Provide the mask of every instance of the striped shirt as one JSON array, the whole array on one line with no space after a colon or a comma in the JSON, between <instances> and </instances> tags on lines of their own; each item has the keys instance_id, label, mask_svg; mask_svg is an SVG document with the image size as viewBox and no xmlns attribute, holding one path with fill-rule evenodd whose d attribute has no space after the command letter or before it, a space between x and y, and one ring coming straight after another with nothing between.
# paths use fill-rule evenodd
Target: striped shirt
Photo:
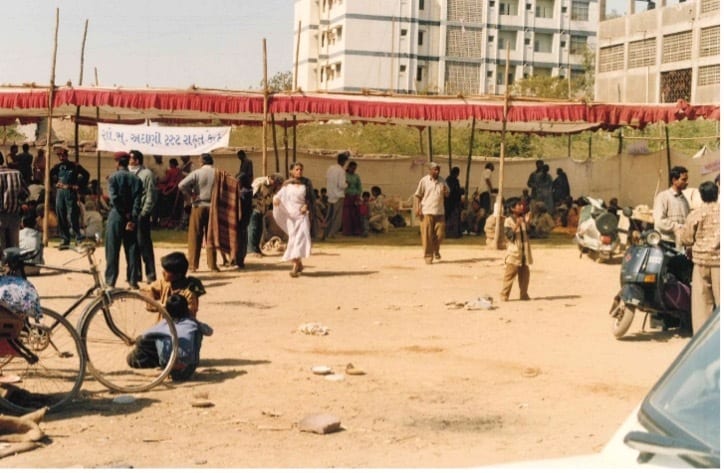
<instances>
[{"instance_id":1,"label":"striped shirt","mask_svg":"<svg viewBox=\"0 0 724 473\"><path fill-rule=\"evenodd\" d=\"M0 167L0 213L13 214L19 212L21 207L21 200L28 196L28 191L23 182L21 173L17 170L4 167Z\"/></svg>"}]
</instances>

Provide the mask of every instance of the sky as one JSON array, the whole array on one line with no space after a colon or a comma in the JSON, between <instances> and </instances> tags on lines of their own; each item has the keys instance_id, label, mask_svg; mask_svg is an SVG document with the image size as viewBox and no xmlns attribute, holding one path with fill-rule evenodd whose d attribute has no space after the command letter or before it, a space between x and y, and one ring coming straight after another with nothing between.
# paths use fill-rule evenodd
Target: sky
<instances>
[{"instance_id":1,"label":"sky","mask_svg":"<svg viewBox=\"0 0 724 473\"><path fill-rule=\"evenodd\" d=\"M49 85L51 74L56 7L59 11L58 42L55 83L79 85L82 42L85 20L89 21L84 58L83 85L95 85L95 69L99 86L186 88L192 86L237 90L259 89L263 74L263 39L266 38L268 76L292 70L294 50L293 0L14 0L3 1L0 17L0 44L4 45L0 58L0 85L18 85L34 82L39 85Z\"/></svg>"}]
</instances>

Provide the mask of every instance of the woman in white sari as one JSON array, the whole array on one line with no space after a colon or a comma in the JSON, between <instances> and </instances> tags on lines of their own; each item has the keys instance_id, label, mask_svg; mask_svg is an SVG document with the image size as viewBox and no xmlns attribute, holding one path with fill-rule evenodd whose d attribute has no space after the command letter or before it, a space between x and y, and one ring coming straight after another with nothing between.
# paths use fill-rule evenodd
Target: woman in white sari
<instances>
[{"instance_id":1,"label":"woman in white sari","mask_svg":"<svg viewBox=\"0 0 724 473\"><path fill-rule=\"evenodd\" d=\"M309 257L311 250L310 214L312 199L310 195L312 191L310 181L303 177L303 165L295 162L291 171L292 177L286 181L282 187L274 197L273 215L276 222L288 234L288 241L285 253L282 258L283 261L293 261L293 266L289 276L297 278L303 269L302 258Z\"/></svg>"}]
</instances>

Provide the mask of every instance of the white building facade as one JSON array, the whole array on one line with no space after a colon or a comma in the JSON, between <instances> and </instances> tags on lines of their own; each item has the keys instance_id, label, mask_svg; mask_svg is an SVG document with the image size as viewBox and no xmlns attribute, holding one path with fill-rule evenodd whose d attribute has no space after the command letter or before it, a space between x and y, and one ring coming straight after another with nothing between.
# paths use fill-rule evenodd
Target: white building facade
<instances>
[{"instance_id":1,"label":"white building facade","mask_svg":"<svg viewBox=\"0 0 724 473\"><path fill-rule=\"evenodd\" d=\"M419 94L450 94L479 95L504 93L506 52L510 48L509 82L532 75L568 77L583 73L584 52L596 50L596 35L600 13L599 2L587 0L295 0L295 32L300 41L294 58L297 86L306 91L361 92L367 90Z\"/></svg>"},{"instance_id":2,"label":"white building facade","mask_svg":"<svg viewBox=\"0 0 724 473\"><path fill-rule=\"evenodd\" d=\"M719 0L695 0L670 5L650 3L652 8L644 12L624 16L601 22L599 32L599 47L597 53L597 70L595 88L595 100L605 102L644 103L671 103L681 99L693 104L718 104L720 92L720 13ZM628 12L634 11L631 4Z\"/></svg>"}]
</instances>

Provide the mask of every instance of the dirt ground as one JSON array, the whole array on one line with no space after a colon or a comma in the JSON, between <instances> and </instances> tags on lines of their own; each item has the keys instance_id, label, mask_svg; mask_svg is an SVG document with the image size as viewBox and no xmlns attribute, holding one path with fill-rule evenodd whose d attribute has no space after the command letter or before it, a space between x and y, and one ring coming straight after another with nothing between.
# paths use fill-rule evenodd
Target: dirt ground
<instances>
[{"instance_id":1,"label":"dirt ground","mask_svg":"<svg viewBox=\"0 0 724 473\"><path fill-rule=\"evenodd\" d=\"M289 266L277 257L249 258L246 271L199 272L208 292L201 300L200 318L213 326L215 333L204 340L201 365L191 382L167 384L136 396L133 404L113 404L114 395L89 378L83 384L81 398L67 409L47 418L43 426L50 439L43 448L0 460L0 467L187 467L192 468L315 467L466 467L598 452L688 340L671 334L640 332L641 318L636 319L629 338L618 342L611 334L608 308L618 288L618 266L580 258L574 245L533 246L535 263L531 275L531 302L518 301L515 287L508 303L499 303L503 252L450 240L443 244L441 261L425 266L420 247L363 246L361 240L342 239L315 245L301 278L289 278ZM90 282L89 276L57 274L32 278L49 307L62 311ZM339 417L344 430L326 435L299 432L297 422L312 413L329 413ZM311 373L311 366L326 365L341 374L349 362L367 373L334 381ZM450 309L446 302L463 302L485 295L494 297L494 310ZM327 336L306 335L296 328L313 321L329 328ZM45 255L49 264L61 264L75 255L50 248ZM198 396L207 397L215 406L198 409L190 405ZM157 259L172 249L157 249Z\"/></svg>"}]
</instances>

